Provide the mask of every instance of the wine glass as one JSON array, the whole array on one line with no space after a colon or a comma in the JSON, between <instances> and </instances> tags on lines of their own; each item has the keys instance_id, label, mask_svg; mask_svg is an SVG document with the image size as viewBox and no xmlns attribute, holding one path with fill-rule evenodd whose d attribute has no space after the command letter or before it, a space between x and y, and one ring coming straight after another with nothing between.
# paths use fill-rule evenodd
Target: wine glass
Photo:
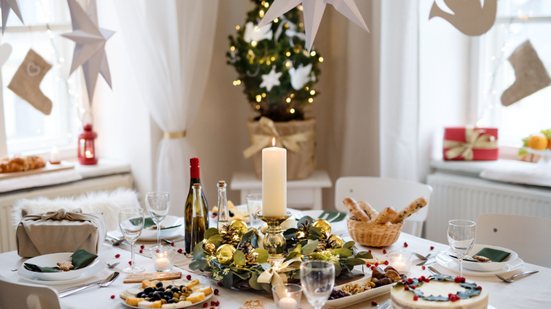
<instances>
[{"instance_id":1,"label":"wine glass","mask_svg":"<svg viewBox=\"0 0 551 309\"><path fill-rule=\"evenodd\" d=\"M459 260L459 275L463 277L463 259L466 254L470 251L474 243L475 238L476 224L473 220L463 220L455 219L449 221L448 226L447 234L448 242L450 246L457 256Z\"/></svg>"},{"instance_id":2,"label":"wine glass","mask_svg":"<svg viewBox=\"0 0 551 309\"><path fill-rule=\"evenodd\" d=\"M309 303L316 309L321 309L327 301L333 289L335 282L335 266L331 263L324 261L313 260L311 261L306 261L301 263L300 272L301 285Z\"/></svg>"},{"instance_id":3,"label":"wine glass","mask_svg":"<svg viewBox=\"0 0 551 309\"><path fill-rule=\"evenodd\" d=\"M148 192L146 195L146 204L148 212L151 218L156 225L157 231L157 247L161 246L160 242L161 222L164 220L168 213L170 204L169 203L170 197L169 193L163 192Z\"/></svg>"},{"instance_id":4,"label":"wine glass","mask_svg":"<svg viewBox=\"0 0 551 309\"><path fill-rule=\"evenodd\" d=\"M139 273L144 271L144 269L135 265L134 246L135 243L141 234L144 226L144 213L143 209L139 208L125 208L120 210L119 215L119 226L122 233L127 242L130 243L131 251L131 259L130 266L122 270L127 273Z\"/></svg>"}]
</instances>

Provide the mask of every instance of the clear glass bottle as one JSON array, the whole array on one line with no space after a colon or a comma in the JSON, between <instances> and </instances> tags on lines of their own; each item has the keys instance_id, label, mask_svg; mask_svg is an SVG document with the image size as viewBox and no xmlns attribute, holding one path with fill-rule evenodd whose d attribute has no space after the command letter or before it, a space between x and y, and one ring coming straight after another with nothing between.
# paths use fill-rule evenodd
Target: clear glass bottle
<instances>
[{"instance_id":1,"label":"clear glass bottle","mask_svg":"<svg viewBox=\"0 0 551 309\"><path fill-rule=\"evenodd\" d=\"M201 186L199 183L195 183L192 188L193 192L192 197L192 210L191 231L189 247L190 247L192 253L196 244L202 242L206 229L206 217L204 211L204 203L203 203Z\"/></svg>"},{"instance_id":2,"label":"clear glass bottle","mask_svg":"<svg viewBox=\"0 0 551 309\"><path fill-rule=\"evenodd\" d=\"M218 223L217 227L219 231L220 230L226 227L230 222L230 218L228 206L227 201L227 189L226 191L227 186L225 180L221 180L217 183L218 193L218 201L217 205L218 209Z\"/></svg>"}]
</instances>

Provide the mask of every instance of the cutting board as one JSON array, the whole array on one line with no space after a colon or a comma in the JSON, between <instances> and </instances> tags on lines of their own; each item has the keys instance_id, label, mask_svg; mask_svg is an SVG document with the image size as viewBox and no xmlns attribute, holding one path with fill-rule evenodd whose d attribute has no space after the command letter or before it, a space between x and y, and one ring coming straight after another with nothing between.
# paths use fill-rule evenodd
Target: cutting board
<instances>
[{"instance_id":1,"label":"cutting board","mask_svg":"<svg viewBox=\"0 0 551 309\"><path fill-rule=\"evenodd\" d=\"M21 172L7 173L0 173L0 180L15 178L26 176L42 174L49 173L66 170L72 169L74 168L74 164L67 162L63 162L55 165L48 162L45 167L33 170Z\"/></svg>"}]
</instances>

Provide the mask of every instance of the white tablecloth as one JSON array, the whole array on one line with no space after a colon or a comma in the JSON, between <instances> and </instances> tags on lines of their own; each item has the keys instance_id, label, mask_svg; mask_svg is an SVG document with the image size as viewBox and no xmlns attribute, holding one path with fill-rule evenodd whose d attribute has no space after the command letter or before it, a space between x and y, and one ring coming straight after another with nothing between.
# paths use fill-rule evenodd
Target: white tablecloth
<instances>
[{"instance_id":1,"label":"white tablecloth","mask_svg":"<svg viewBox=\"0 0 551 309\"><path fill-rule=\"evenodd\" d=\"M498 309L509 308L551 308L551 269L529 264L525 264L520 270L539 270L540 272L512 284L503 283L494 276L478 277L466 276L469 281L475 281L481 285L489 292L491 305ZM93 288L61 299L62 307L67 308L125 308L118 297L119 293L129 286L122 283L123 273L109 288ZM220 308L239 308L246 300L255 299L261 299L267 308L275 308L272 299L265 295L251 292L226 289L218 287L220 294L212 299L220 301ZM395 250L405 250L425 255L430 252L430 246L434 246L435 251L447 249L447 245L436 243L407 234L402 233L399 240L392 247L386 248L387 252ZM16 268L23 262L15 252L0 253L0 275L10 280L16 281L21 280L12 269ZM124 268L130 257L130 253L122 248L115 248L109 245L105 245L100 255L102 261L111 262L118 260L122 263L118 268ZM152 271L152 261L144 256L136 255L137 264L146 267L148 271ZM430 275L428 270L423 271L420 267L412 266L410 276ZM183 270L184 276L189 274L215 286L215 282L211 281L207 278ZM351 309L371 307L370 301L347 307ZM107 276L109 272L106 268L94 278L96 280ZM334 230L345 231L345 222L334 225ZM371 250L377 258L384 259L384 255L381 250ZM375 299L380 304L385 302L390 296L386 295ZM302 309L311 308L303 295ZM435 267L444 273L450 273L450 271L435 264ZM185 259L182 254L179 258L179 265L185 264ZM403 247L404 242L408 242L408 248ZM114 258L117 253L121 255L119 259ZM116 299L111 299L110 295L116 295ZM177 248L181 247L181 243L176 243ZM549 250L546 246L541 250ZM199 304L196 308L202 308ZM367 250L369 248L359 248Z\"/></svg>"}]
</instances>

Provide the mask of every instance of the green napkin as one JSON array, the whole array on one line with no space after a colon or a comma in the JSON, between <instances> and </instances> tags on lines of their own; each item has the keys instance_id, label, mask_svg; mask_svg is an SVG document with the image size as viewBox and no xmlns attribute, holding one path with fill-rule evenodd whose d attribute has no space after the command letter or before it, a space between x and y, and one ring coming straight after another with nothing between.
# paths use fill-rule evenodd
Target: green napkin
<instances>
[{"instance_id":1,"label":"green napkin","mask_svg":"<svg viewBox=\"0 0 551 309\"><path fill-rule=\"evenodd\" d=\"M508 252L490 248L484 248L477 253L475 255L483 256L489 258L491 261L496 262L501 262L505 260L511 254Z\"/></svg>"},{"instance_id":2,"label":"green napkin","mask_svg":"<svg viewBox=\"0 0 551 309\"><path fill-rule=\"evenodd\" d=\"M71 256L71 261L74 267L73 270L77 270L78 269L83 268L91 264L97 257L97 255L91 253L83 249L76 250ZM37 272L57 272L61 271L57 266L51 267L44 267L29 263L24 263L24 268L30 271Z\"/></svg>"}]
</instances>

